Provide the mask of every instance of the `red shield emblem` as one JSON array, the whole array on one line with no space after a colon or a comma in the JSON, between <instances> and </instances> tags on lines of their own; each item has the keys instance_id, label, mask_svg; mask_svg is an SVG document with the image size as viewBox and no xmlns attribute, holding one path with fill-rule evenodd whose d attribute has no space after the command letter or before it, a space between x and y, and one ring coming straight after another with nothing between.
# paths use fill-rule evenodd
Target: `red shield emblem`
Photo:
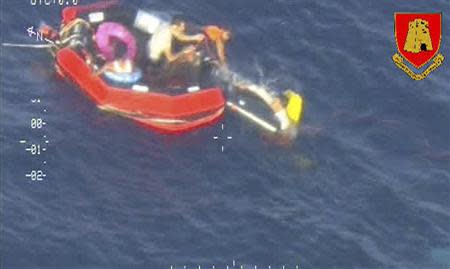
<instances>
[{"instance_id":1,"label":"red shield emblem","mask_svg":"<svg viewBox=\"0 0 450 269\"><path fill-rule=\"evenodd\" d=\"M433 58L439 50L441 39L442 28L441 25L441 13L424 14L416 13L395 13L395 37L399 53L410 63L415 67L419 69Z\"/></svg>"}]
</instances>

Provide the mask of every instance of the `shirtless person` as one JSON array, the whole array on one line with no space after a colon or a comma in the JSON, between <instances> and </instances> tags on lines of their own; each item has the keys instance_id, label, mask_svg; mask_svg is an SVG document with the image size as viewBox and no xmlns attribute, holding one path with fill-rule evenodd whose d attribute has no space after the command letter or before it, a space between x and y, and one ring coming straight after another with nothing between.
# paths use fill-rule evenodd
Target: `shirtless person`
<instances>
[{"instance_id":1,"label":"shirtless person","mask_svg":"<svg viewBox=\"0 0 450 269\"><path fill-rule=\"evenodd\" d=\"M166 25L162 26L155 32L150 40L148 49L148 53L149 57L153 63L160 63L164 56L168 63L170 63L179 60L183 57L191 55L195 52L195 47L191 45L185 48L180 52L174 54L173 49L173 41L175 40L181 43L193 43L197 44L203 41L205 37L203 34L192 35L188 35L185 33L186 29L185 23L182 21L176 21L171 25Z\"/></svg>"}]
</instances>

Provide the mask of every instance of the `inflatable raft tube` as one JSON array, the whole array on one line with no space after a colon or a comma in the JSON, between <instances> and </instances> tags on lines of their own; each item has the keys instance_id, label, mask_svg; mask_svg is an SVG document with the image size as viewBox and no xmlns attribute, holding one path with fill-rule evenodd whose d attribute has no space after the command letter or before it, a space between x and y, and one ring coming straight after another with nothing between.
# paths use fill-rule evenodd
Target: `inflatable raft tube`
<instances>
[{"instance_id":1,"label":"inflatable raft tube","mask_svg":"<svg viewBox=\"0 0 450 269\"><path fill-rule=\"evenodd\" d=\"M69 48L64 48L57 52L56 59L56 64L58 69L63 76L78 86L85 94L91 98L100 109L110 111L131 119L154 130L164 133L171 134L188 132L216 122L222 117L225 105L225 101L222 90L219 88L203 89L199 91L175 96L152 92L146 93L132 91L129 89L117 88L109 85L100 77L94 74L91 69L79 55L73 50Z\"/></svg>"}]
</instances>

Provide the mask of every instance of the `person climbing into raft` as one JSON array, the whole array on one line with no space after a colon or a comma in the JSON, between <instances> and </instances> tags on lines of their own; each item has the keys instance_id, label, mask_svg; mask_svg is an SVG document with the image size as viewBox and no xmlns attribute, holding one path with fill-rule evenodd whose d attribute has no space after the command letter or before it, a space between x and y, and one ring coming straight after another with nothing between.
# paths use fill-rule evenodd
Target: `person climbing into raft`
<instances>
[{"instance_id":1,"label":"person climbing into raft","mask_svg":"<svg viewBox=\"0 0 450 269\"><path fill-rule=\"evenodd\" d=\"M176 20L170 25L166 25L160 26L158 30L151 37L148 48L148 54L151 61L156 64L160 63L164 57L168 64L178 61L191 61L195 52L195 46L190 45L184 48L178 53L174 54L173 49L173 42L174 40L184 44L192 43L197 44L201 43L205 38L204 34L188 35L186 33L186 26L184 21L180 20Z\"/></svg>"},{"instance_id":2,"label":"person climbing into raft","mask_svg":"<svg viewBox=\"0 0 450 269\"><path fill-rule=\"evenodd\" d=\"M205 27L204 27L203 31L208 40L209 41L215 44L216 48L216 51L219 65L224 68L227 68L227 62L225 50L225 45L231 38L231 33L228 31L224 29L214 25L210 25Z\"/></svg>"},{"instance_id":3,"label":"person climbing into raft","mask_svg":"<svg viewBox=\"0 0 450 269\"><path fill-rule=\"evenodd\" d=\"M289 140L296 137L299 124L300 124L303 107L303 99L295 92L291 90L286 90L283 94L285 98L281 98L270 92L270 90L242 79L228 68L225 50L225 45L231 38L231 33L223 28L212 25L202 28L208 41L216 45L217 62L215 62L217 70L217 76L225 82L229 83L235 88L242 92L248 92L260 98L273 112L278 124L278 128L274 127L248 112L230 102L227 103L233 110L240 111L245 116L266 129L279 134L283 137Z\"/></svg>"}]
</instances>

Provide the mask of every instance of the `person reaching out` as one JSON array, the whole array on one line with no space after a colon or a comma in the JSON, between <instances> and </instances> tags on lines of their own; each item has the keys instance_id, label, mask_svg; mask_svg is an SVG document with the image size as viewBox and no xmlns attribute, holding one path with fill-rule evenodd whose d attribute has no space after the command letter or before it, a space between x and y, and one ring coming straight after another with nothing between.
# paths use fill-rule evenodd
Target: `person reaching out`
<instances>
[{"instance_id":1,"label":"person reaching out","mask_svg":"<svg viewBox=\"0 0 450 269\"><path fill-rule=\"evenodd\" d=\"M188 46L181 50L181 52L174 54L173 49L173 42L174 40L184 44L189 43L200 44L205 38L204 34L189 35L185 34L186 28L185 22L179 20L170 25L166 25L162 26L155 32L150 40L148 48L148 55L152 62L156 64L161 62L164 56L168 64L179 60L183 60L182 58L188 62L190 57L186 56L192 56L195 52L195 46Z\"/></svg>"}]
</instances>

